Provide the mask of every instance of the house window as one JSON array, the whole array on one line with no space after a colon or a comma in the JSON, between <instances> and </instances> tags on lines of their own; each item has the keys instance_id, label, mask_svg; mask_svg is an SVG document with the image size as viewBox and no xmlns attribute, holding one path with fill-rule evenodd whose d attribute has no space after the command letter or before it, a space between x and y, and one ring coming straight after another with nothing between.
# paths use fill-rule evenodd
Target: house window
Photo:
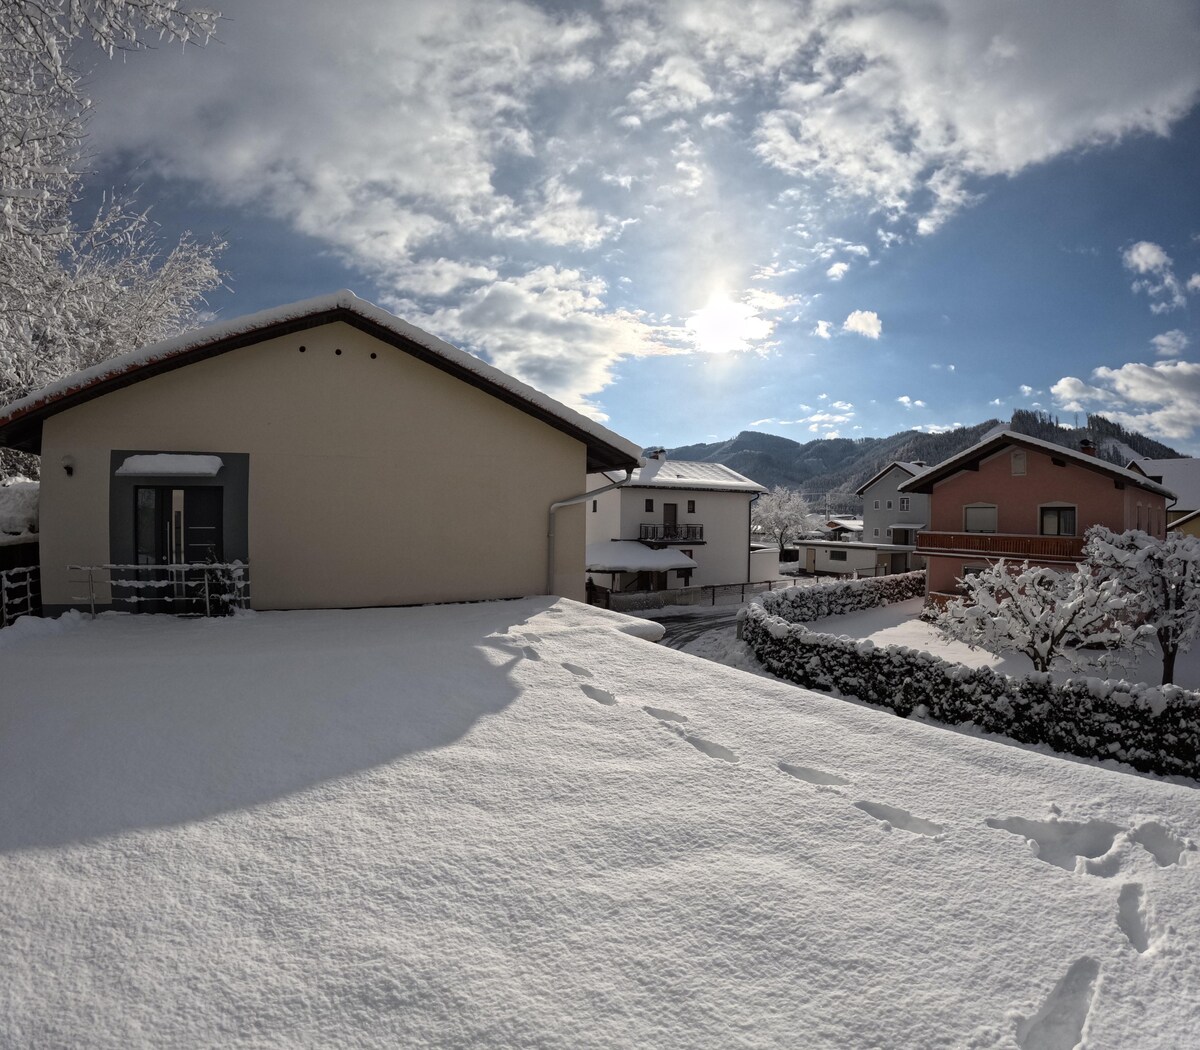
<instances>
[{"instance_id":1,"label":"house window","mask_svg":"<svg viewBox=\"0 0 1200 1050\"><path fill-rule=\"evenodd\" d=\"M689 499L687 502L687 513L692 514L696 513L696 501L693 499Z\"/></svg>"},{"instance_id":2,"label":"house window","mask_svg":"<svg viewBox=\"0 0 1200 1050\"><path fill-rule=\"evenodd\" d=\"M644 508L645 512L653 512L654 508L654 502L652 498L647 498L649 499L645 499Z\"/></svg>"},{"instance_id":3,"label":"house window","mask_svg":"<svg viewBox=\"0 0 1200 1050\"><path fill-rule=\"evenodd\" d=\"M679 552L684 556L691 558L693 557L693 550L683 549Z\"/></svg>"},{"instance_id":4,"label":"house window","mask_svg":"<svg viewBox=\"0 0 1200 1050\"><path fill-rule=\"evenodd\" d=\"M847 552L843 550L829 550L829 560L834 561L847 561Z\"/></svg>"},{"instance_id":5,"label":"house window","mask_svg":"<svg viewBox=\"0 0 1200 1050\"><path fill-rule=\"evenodd\" d=\"M1014 450L1011 456L1011 472L1013 476L1024 476L1026 473L1026 452L1023 450Z\"/></svg>"},{"instance_id":6,"label":"house window","mask_svg":"<svg viewBox=\"0 0 1200 1050\"><path fill-rule=\"evenodd\" d=\"M983 504L964 505L964 531L970 533L995 533L997 529L997 505Z\"/></svg>"},{"instance_id":7,"label":"house window","mask_svg":"<svg viewBox=\"0 0 1200 1050\"><path fill-rule=\"evenodd\" d=\"M873 501L873 509L877 510L880 509L880 501L877 499Z\"/></svg>"},{"instance_id":8,"label":"house window","mask_svg":"<svg viewBox=\"0 0 1200 1050\"><path fill-rule=\"evenodd\" d=\"M1048 506L1040 508L1040 534L1048 536L1076 536L1076 508L1072 506Z\"/></svg>"},{"instance_id":9,"label":"house window","mask_svg":"<svg viewBox=\"0 0 1200 1050\"><path fill-rule=\"evenodd\" d=\"M890 539L893 535L893 529L889 528L886 531L886 536Z\"/></svg>"},{"instance_id":10,"label":"house window","mask_svg":"<svg viewBox=\"0 0 1200 1050\"><path fill-rule=\"evenodd\" d=\"M910 510L910 497L899 497L899 510L903 512Z\"/></svg>"},{"instance_id":11,"label":"house window","mask_svg":"<svg viewBox=\"0 0 1200 1050\"><path fill-rule=\"evenodd\" d=\"M965 580L969 577L979 575L987 570L987 566L983 565L964 565L962 571L962 576L960 577L957 589L961 593L966 593Z\"/></svg>"},{"instance_id":12,"label":"house window","mask_svg":"<svg viewBox=\"0 0 1200 1050\"><path fill-rule=\"evenodd\" d=\"M879 534L879 529L874 527L873 532L873 536L878 538Z\"/></svg>"},{"instance_id":13,"label":"house window","mask_svg":"<svg viewBox=\"0 0 1200 1050\"><path fill-rule=\"evenodd\" d=\"M597 508L598 500L594 499L592 501L592 508L591 506L592 513L597 513Z\"/></svg>"},{"instance_id":14,"label":"house window","mask_svg":"<svg viewBox=\"0 0 1200 1050\"><path fill-rule=\"evenodd\" d=\"M891 510L893 507L893 500L886 500L886 509Z\"/></svg>"}]
</instances>

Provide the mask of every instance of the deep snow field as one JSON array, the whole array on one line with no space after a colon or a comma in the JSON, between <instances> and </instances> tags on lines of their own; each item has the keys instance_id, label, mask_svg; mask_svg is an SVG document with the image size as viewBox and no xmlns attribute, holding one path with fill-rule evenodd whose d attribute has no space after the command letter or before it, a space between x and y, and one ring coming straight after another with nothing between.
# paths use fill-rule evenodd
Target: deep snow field
<instances>
[{"instance_id":1,"label":"deep snow field","mask_svg":"<svg viewBox=\"0 0 1200 1050\"><path fill-rule=\"evenodd\" d=\"M629 636L657 626L553 598L414 609L258 614L209 621L143 616L25 620L0 633L0 1047L316 1046L946 1048L1183 1048L1200 1046L1200 799L1196 785L1170 783L953 732L730 669Z\"/></svg>"}]
</instances>

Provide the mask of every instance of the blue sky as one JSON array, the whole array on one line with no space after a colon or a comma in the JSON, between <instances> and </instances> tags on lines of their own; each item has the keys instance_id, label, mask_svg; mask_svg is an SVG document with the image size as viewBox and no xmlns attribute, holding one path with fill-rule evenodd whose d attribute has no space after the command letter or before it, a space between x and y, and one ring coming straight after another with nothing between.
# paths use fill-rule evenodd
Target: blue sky
<instances>
[{"instance_id":1,"label":"blue sky","mask_svg":"<svg viewBox=\"0 0 1200 1050\"><path fill-rule=\"evenodd\" d=\"M1065 419L1096 410L1187 452L1200 450L1200 7L1192 0L1053 3L931 0L917 4L774 0L733 3L621 0L581 4L298 0L283 7L227 2L218 42L185 52L169 47L94 66L93 189L136 186L165 231L226 236L229 287L211 297L213 312L226 318L346 286L649 445L718 440L750 427L795 438L882 436L911 426L935 431L1036 406Z\"/></svg>"}]
</instances>

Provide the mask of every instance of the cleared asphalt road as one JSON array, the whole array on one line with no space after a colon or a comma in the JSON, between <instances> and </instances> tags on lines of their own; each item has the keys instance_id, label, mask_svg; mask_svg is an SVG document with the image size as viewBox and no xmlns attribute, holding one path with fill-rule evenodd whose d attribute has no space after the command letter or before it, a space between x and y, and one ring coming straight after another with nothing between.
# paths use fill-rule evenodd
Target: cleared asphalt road
<instances>
[{"instance_id":1,"label":"cleared asphalt road","mask_svg":"<svg viewBox=\"0 0 1200 1050\"><path fill-rule=\"evenodd\" d=\"M699 615L689 614L655 617L656 622L662 624L666 632L661 643L675 649L682 649L712 631L726 630L736 625L737 607L709 615Z\"/></svg>"}]
</instances>

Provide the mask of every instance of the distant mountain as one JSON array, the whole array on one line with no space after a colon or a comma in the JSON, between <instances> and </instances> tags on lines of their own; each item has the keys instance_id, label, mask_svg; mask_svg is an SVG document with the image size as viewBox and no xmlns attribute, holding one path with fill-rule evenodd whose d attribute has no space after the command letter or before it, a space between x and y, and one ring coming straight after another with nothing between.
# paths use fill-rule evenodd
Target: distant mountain
<instances>
[{"instance_id":1,"label":"distant mountain","mask_svg":"<svg viewBox=\"0 0 1200 1050\"><path fill-rule=\"evenodd\" d=\"M723 464L769 488L779 485L801 491L817 509L829 514L861 511L861 500L853 494L891 461L921 461L932 465L973 445L994 429L1004 428L1075 449L1083 438L1091 438L1103 459L1124 466L1132 458L1179 458L1179 452L1097 415L1088 415L1085 427L1065 427L1048 414L1017 409L1008 423L996 419L938 434L904 431L885 438L817 439L805 443L755 431L745 431L724 442L684 446L667 450L670 458Z\"/></svg>"}]
</instances>

